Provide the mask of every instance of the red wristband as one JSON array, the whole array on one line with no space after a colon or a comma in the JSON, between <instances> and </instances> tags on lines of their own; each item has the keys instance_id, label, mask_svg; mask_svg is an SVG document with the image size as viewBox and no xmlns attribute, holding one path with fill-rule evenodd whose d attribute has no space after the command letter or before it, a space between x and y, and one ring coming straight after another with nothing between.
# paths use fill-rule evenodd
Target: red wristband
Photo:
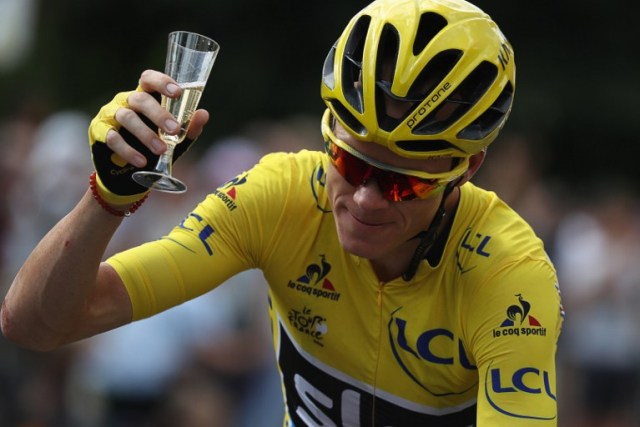
<instances>
[{"instance_id":1,"label":"red wristband","mask_svg":"<svg viewBox=\"0 0 640 427\"><path fill-rule=\"evenodd\" d=\"M90 176L89 182L91 191L93 197L100 205L104 210L111 214L115 216L122 217L128 217L136 211L144 202L148 198L149 193L145 194L143 198L135 202L130 206L128 210L124 211L120 211L115 209L106 202L100 195L97 188L96 179L96 172L94 171Z\"/></svg>"}]
</instances>

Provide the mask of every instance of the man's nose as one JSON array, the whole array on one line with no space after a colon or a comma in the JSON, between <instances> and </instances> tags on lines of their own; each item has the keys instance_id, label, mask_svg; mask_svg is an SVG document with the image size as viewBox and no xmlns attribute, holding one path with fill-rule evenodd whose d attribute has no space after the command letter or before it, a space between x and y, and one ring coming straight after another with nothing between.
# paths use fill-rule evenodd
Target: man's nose
<instances>
[{"instance_id":1,"label":"man's nose","mask_svg":"<svg viewBox=\"0 0 640 427\"><path fill-rule=\"evenodd\" d=\"M364 180L362 184L357 187L353 195L354 202L361 208L370 210L387 208L390 202L384 198L383 194L376 178L372 176L371 178Z\"/></svg>"}]
</instances>

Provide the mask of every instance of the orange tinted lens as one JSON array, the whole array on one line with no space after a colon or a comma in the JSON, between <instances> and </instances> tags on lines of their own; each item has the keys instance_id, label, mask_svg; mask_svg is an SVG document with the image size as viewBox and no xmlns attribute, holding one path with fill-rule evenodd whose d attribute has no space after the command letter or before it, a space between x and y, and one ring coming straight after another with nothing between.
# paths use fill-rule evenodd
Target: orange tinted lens
<instances>
[{"instance_id":1,"label":"orange tinted lens","mask_svg":"<svg viewBox=\"0 0 640 427\"><path fill-rule=\"evenodd\" d=\"M431 196L439 190L445 188L436 181L438 180L428 180L415 177L411 176L406 176L413 191L416 195L416 197L423 199Z\"/></svg>"},{"instance_id":2,"label":"orange tinted lens","mask_svg":"<svg viewBox=\"0 0 640 427\"><path fill-rule=\"evenodd\" d=\"M326 150L333 165L343 178L351 185L355 187L359 186L368 180L375 179L385 199L392 201L396 201L411 200L417 198L424 199L430 197L438 189L443 187L437 183L437 180L431 180L389 171L378 168L373 166L343 149L331 141L326 141Z\"/></svg>"},{"instance_id":3,"label":"orange tinted lens","mask_svg":"<svg viewBox=\"0 0 640 427\"><path fill-rule=\"evenodd\" d=\"M423 199L430 197L436 189L441 188L435 180L428 180L408 175L385 171L377 169L377 173L374 175L383 194L386 199L392 201L412 200L416 198Z\"/></svg>"},{"instance_id":4,"label":"orange tinted lens","mask_svg":"<svg viewBox=\"0 0 640 427\"><path fill-rule=\"evenodd\" d=\"M354 156L345 150L333 143L329 141L326 144L328 153L333 165L334 165L342 177L353 186L359 186L365 181L367 176L371 173L372 166L360 159Z\"/></svg>"}]
</instances>

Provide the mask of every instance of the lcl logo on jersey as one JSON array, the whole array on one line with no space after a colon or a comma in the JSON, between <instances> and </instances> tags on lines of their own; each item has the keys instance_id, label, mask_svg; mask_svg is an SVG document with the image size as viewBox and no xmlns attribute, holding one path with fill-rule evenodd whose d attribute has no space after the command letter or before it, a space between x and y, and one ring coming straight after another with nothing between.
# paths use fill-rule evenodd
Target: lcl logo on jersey
<instances>
[{"instance_id":1,"label":"lcl logo on jersey","mask_svg":"<svg viewBox=\"0 0 640 427\"><path fill-rule=\"evenodd\" d=\"M529 366L515 369L495 368L490 365L486 372L484 384L485 394L490 404L498 411L506 415L519 418L543 420L551 420L556 418L556 398L551 385L552 376L548 371ZM509 408L507 404L518 400L509 397L516 393L527 393L540 399L540 404L533 406L530 413L524 413L518 408ZM549 408L547 414L544 414L545 408Z\"/></svg>"},{"instance_id":2,"label":"lcl logo on jersey","mask_svg":"<svg viewBox=\"0 0 640 427\"><path fill-rule=\"evenodd\" d=\"M321 163L319 163L313 170L311 175L310 182L311 191L316 202L317 209L324 213L330 213L331 209L327 206L322 206L327 204L325 199L321 204L321 199L320 195L324 190L326 183L326 171Z\"/></svg>"},{"instance_id":3,"label":"lcl logo on jersey","mask_svg":"<svg viewBox=\"0 0 640 427\"><path fill-rule=\"evenodd\" d=\"M483 234L478 232L473 232L470 227L466 229L459 247L456 253L456 258L457 266L461 273L464 274L476 268L477 266L477 258L473 257L469 259L472 261L462 261L466 254L468 253L485 258L489 258L491 256L490 247L492 236ZM475 264L466 265L467 262L472 262Z\"/></svg>"},{"instance_id":4,"label":"lcl logo on jersey","mask_svg":"<svg viewBox=\"0 0 640 427\"><path fill-rule=\"evenodd\" d=\"M517 303L509 306L506 310L506 319L501 323L500 327L493 330L493 338L508 336L528 336L532 335L539 336L546 336L547 332L546 328L542 326L538 319L530 314L531 308L531 304L525 300L522 294L515 294L518 299Z\"/></svg>"},{"instance_id":5,"label":"lcl logo on jersey","mask_svg":"<svg viewBox=\"0 0 640 427\"><path fill-rule=\"evenodd\" d=\"M461 339L448 329L438 328L425 330L418 333L411 331L407 321L398 315L400 308L392 313L388 328L391 348L397 363L412 381L425 390L435 396L455 394L461 394L469 390L448 391L444 394L432 389L426 384L420 381L416 369L415 361L422 363L441 365L459 365L468 370L477 370L476 366L472 364L467 356L467 352Z\"/></svg>"},{"instance_id":6,"label":"lcl logo on jersey","mask_svg":"<svg viewBox=\"0 0 640 427\"><path fill-rule=\"evenodd\" d=\"M334 301L338 301L341 295L335 288L331 281L326 277L331 269L331 265L327 262L324 254L320 256L320 262L309 264L306 269L306 273L294 280L290 280L287 286L291 289L314 297L326 299Z\"/></svg>"},{"instance_id":7,"label":"lcl logo on jersey","mask_svg":"<svg viewBox=\"0 0 640 427\"><path fill-rule=\"evenodd\" d=\"M192 212L184 219L183 219L179 225L180 228L187 230L193 233L197 233L199 239L210 256L213 255L213 249L209 242L209 238L214 235L215 231L212 226L205 221L201 216Z\"/></svg>"},{"instance_id":8,"label":"lcl logo on jersey","mask_svg":"<svg viewBox=\"0 0 640 427\"><path fill-rule=\"evenodd\" d=\"M248 173L244 173L229 181L228 181L213 192L213 195L223 201L229 210L229 211L233 211L237 208L237 204L235 203L236 193L236 187L240 185L245 184L247 180Z\"/></svg>"}]
</instances>

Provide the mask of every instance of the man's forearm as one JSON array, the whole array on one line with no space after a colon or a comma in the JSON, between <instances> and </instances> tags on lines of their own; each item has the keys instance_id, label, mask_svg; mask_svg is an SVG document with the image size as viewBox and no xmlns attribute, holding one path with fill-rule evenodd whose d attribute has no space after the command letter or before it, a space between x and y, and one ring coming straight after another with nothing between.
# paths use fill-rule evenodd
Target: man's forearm
<instances>
[{"instance_id":1,"label":"man's forearm","mask_svg":"<svg viewBox=\"0 0 640 427\"><path fill-rule=\"evenodd\" d=\"M100 264L106 247L122 219L107 213L92 197L88 191L76 207L65 217L42 239L21 268L7 294L2 307L2 332L10 339L25 347L41 350L47 350L122 322L127 313L117 314L118 306L122 294L106 292L108 282L115 273L103 272L99 274Z\"/></svg>"}]
</instances>

